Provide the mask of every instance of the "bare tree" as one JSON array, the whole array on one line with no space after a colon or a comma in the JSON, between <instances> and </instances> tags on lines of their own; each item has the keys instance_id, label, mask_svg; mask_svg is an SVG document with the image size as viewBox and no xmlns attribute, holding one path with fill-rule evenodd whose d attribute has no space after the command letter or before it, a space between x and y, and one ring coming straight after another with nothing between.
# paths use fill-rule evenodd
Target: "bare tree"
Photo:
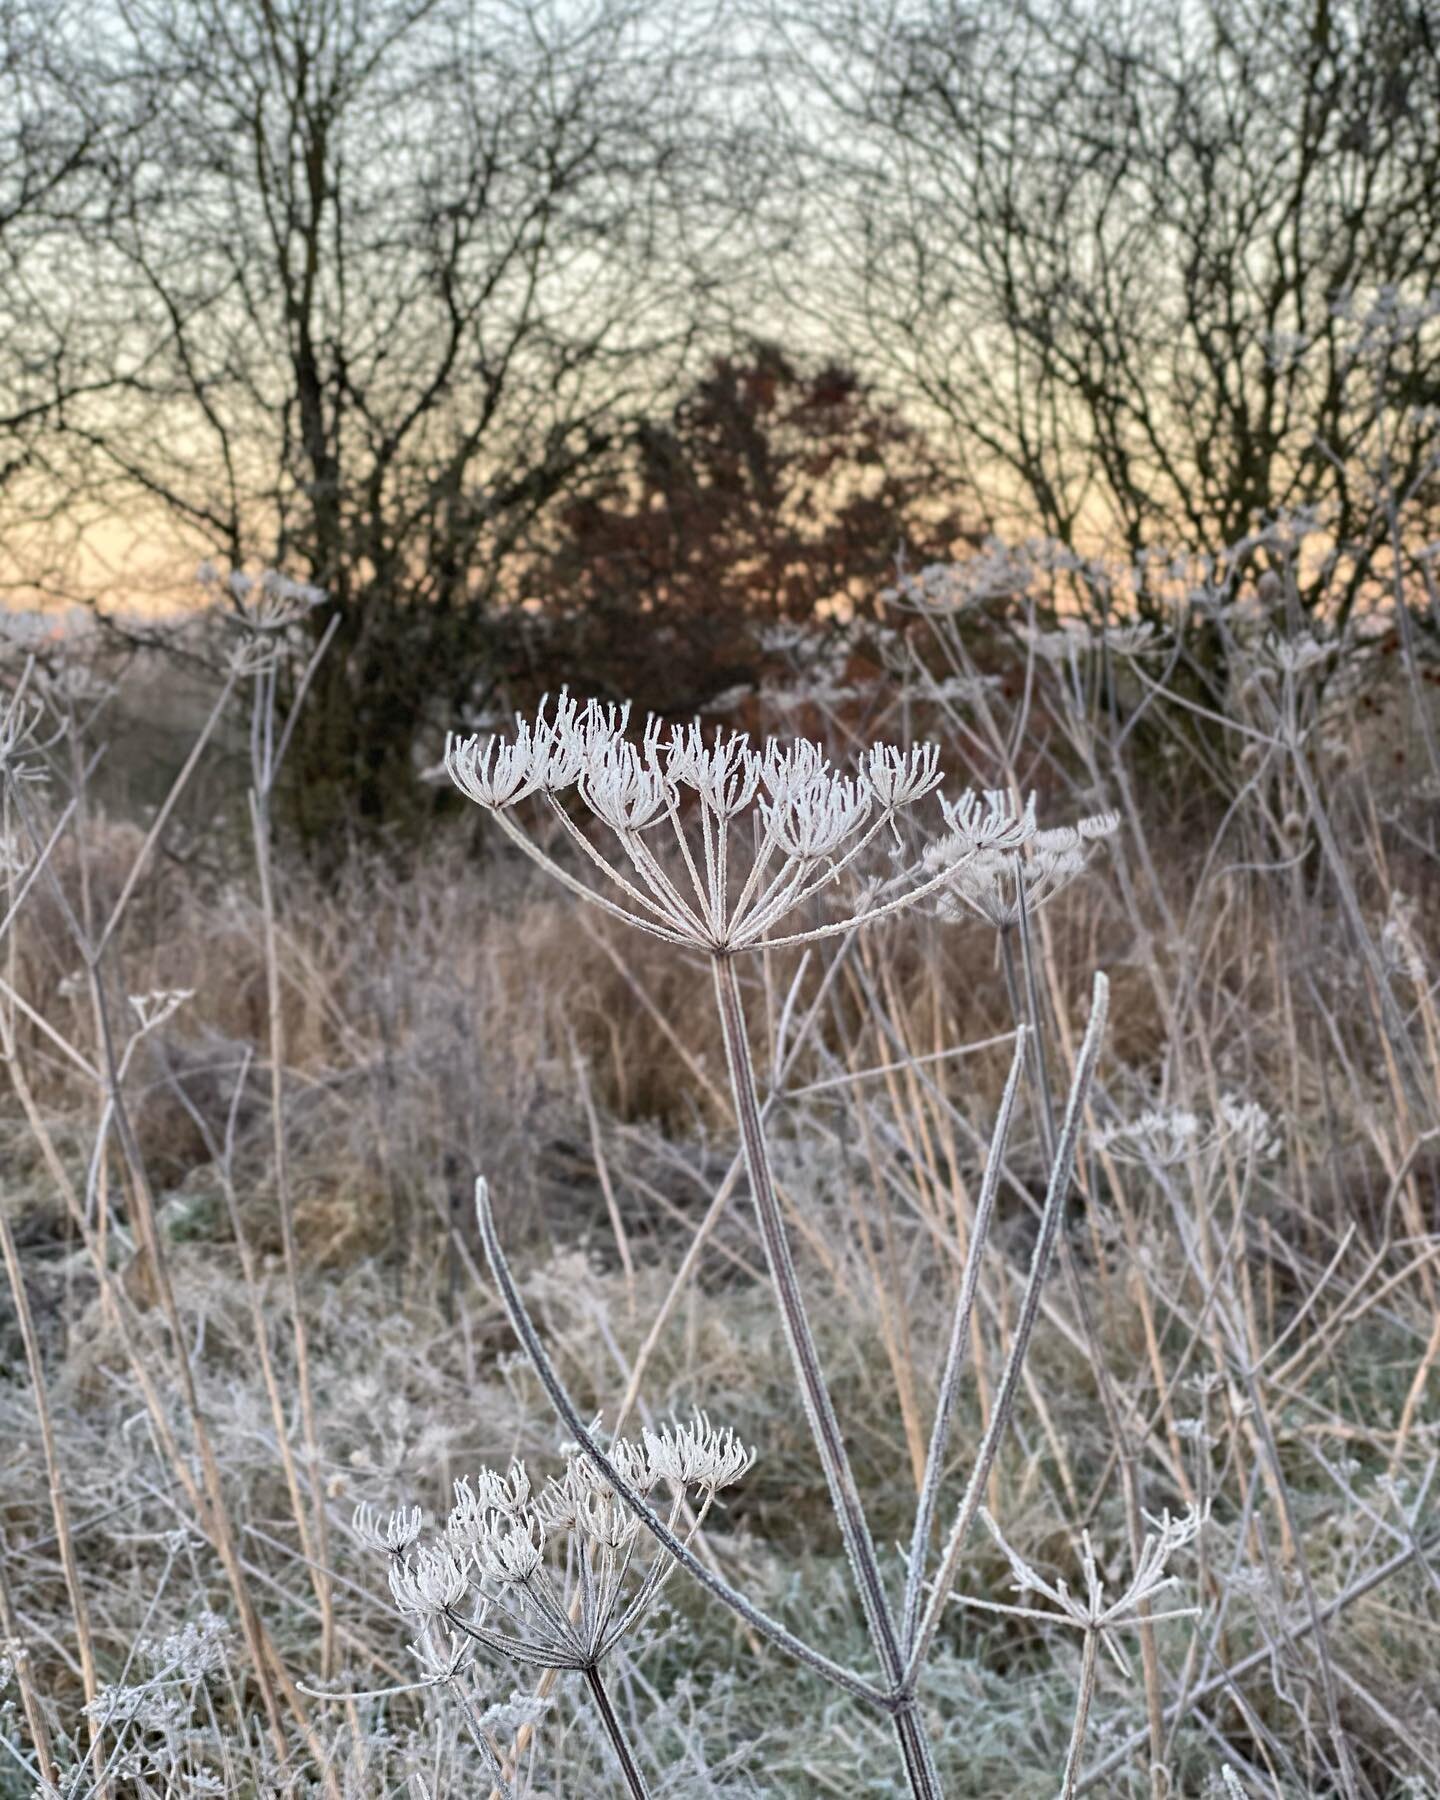
<instances>
[{"instance_id":1,"label":"bare tree","mask_svg":"<svg viewBox=\"0 0 1440 1800\"><path fill-rule=\"evenodd\" d=\"M0 0L0 497L4 506L0 583L11 586L18 562L14 539L54 502L53 486L46 479L45 439L65 403L83 389L99 390L109 383L103 367L76 367L72 312L51 278L57 248L86 192L93 192L105 141L100 121L53 52L52 32L63 15L60 7L35 0ZM33 588L37 569L27 570Z\"/></svg>"},{"instance_id":2,"label":"bare tree","mask_svg":"<svg viewBox=\"0 0 1440 1800\"><path fill-rule=\"evenodd\" d=\"M428 702L453 719L483 651L484 619L507 598L506 570L556 500L602 464L620 420L667 391L705 317L694 246L731 202L736 156L723 156L696 93L697 46L683 13L634 0L123 0L69 49L128 133L113 156L105 202L73 241L70 272L119 387L67 406L53 455L60 484L111 509L147 507L197 553L273 561L327 589L317 628L339 613L339 635L322 671L298 768L318 828L344 791L373 819L392 812Z\"/></svg>"},{"instance_id":3,"label":"bare tree","mask_svg":"<svg viewBox=\"0 0 1440 1800\"><path fill-rule=\"evenodd\" d=\"M852 0L808 0L783 21L791 135L835 260L821 281L796 282L794 292L897 387L947 419L960 472L985 496L992 519L1034 521L1071 544L1104 536L1133 548L1178 541L1218 550L1279 507L1324 505L1335 541L1349 547L1351 598L1388 533L1367 469L1382 417L1393 488L1423 487L1430 464L1425 410L1440 400L1440 334L1430 319L1385 361L1385 389L1376 395L1374 358L1356 357L1349 306L1391 297L1418 303L1440 287L1440 56L1434 7L1412 0L1204 0L1192 7L1149 7L1122 0L1042 0L1017 8L963 0L916 0L878 9Z\"/></svg>"}]
</instances>

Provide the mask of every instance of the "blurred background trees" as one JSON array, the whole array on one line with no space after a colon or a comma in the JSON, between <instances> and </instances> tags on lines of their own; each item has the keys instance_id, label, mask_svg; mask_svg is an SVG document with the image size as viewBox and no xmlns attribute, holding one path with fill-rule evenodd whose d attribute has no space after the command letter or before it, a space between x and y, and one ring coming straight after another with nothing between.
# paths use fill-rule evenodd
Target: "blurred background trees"
<instances>
[{"instance_id":1,"label":"blurred background trees","mask_svg":"<svg viewBox=\"0 0 1440 1800\"><path fill-rule=\"evenodd\" d=\"M194 562L274 563L328 592L314 629L340 620L297 746L295 790L312 836L341 816L378 826L404 815L445 726L563 677L683 712L754 678L756 626L863 610L900 553L948 555L975 532L1047 533L1076 548L1225 550L1284 508L1320 509L1332 561L1303 572L1306 598L1408 579L1393 517L1398 495L1434 536L1440 377L1440 47L1426 0L1208 0L1180 10L1081 0L998 7L985 0L685 0L130 0L100 13L59 0L5 0L0 155L0 501L11 602L77 599L116 611L185 597Z\"/></svg>"},{"instance_id":2,"label":"blurred background trees","mask_svg":"<svg viewBox=\"0 0 1440 1800\"><path fill-rule=\"evenodd\" d=\"M1407 313L1440 291L1440 21L1426 0L1205 0L1192 7L1149 7L1126 0L1039 0L1019 7L941 0L878 9L860 0L800 0L786 20L796 68L786 82L819 98L793 141L806 187L821 195L814 242L831 248L812 304L860 366L878 372L896 394L941 416L956 471L993 521L1081 546L1099 537L1134 552L1156 543L1220 552L1280 508L1320 507L1347 557L1350 600L1390 535L1374 476L1383 461L1393 489L1426 482L1434 510L1434 410L1440 402L1440 329ZM1400 316L1354 328L1388 294Z\"/></svg>"},{"instance_id":3,"label":"blurred background trees","mask_svg":"<svg viewBox=\"0 0 1440 1800\"><path fill-rule=\"evenodd\" d=\"M366 820L384 818L406 787L415 727L457 714L508 572L550 510L596 475L628 420L663 396L712 311L706 293L723 275L744 182L742 157L706 104L695 43L645 0L511 6L452 0L136 0L97 20L70 19L65 49L107 128L106 154L64 246L64 275L110 380L52 413L58 452L49 466L71 504L118 513L138 507L195 553L276 564L327 590L316 630L338 614L340 629L313 696L299 774L320 821L344 792ZM711 239L703 266L693 240Z\"/></svg>"},{"instance_id":4,"label":"blurred background trees","mask_svg":"<svg viewBox=\"0 0 1440 1800\"><path fill-rule=\"evenodd\" d=\"M945 555L967 535L967 523L936 448L920 430L840 363L796 360L775 344L756 342L715 358L664 416L639 422L602 480L567 498L525 578L531 605L508 615L512 633L502 666L529 674L530 684L553 688L582 670L592 690L662 711L692 712L758 682L772 626L832 625L871 614L903 545Z\"/></svg>"}]
</instances>

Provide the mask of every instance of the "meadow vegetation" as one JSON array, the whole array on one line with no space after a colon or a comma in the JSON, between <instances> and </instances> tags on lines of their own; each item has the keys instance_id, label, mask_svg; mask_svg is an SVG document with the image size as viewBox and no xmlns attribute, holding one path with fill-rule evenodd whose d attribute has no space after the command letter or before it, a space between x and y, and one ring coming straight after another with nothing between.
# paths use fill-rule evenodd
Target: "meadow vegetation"
<instances>
[{"instance_id":1,"label":"meadow vegetation","mask_svg":"<svg viewBox=\"0 0 1440 1800\"><path fill-rule=\"evenodd\" d=\"M442 804L419 852L369 841L305 861L282 831L288 744L317 647L302 586L213 582L219 603L179 630L214 692L164 798L131 818L97 798L119 677L94 639L5 633L0 711L0 1128L6 1309L0 1312L0 1794L653 1795L1422 1795L1439 1793L1440 1039L1435 963L1440 762L1434 547L1344 622L1309 602L1313 520L1278 521L1223 561L1153 557L1119 570L1040 544L901 573L870 618L766 630L760 679L667 765L670 732L599 767L498 798L494 715L449 764L493 815ZM732 728L819 746L799 785L869 771L776 827L792 882L745 956L634 931L516 853L517 818L571 888L590 883L618 808L623 871L668 909L687 873L679 844L626 820L648 767L656 818L721 819L696 762ZM867 1554L903 1648L924 1637L910 1746L896 1733ZM773 1295L787 1245L841 1442L838 1464L795 1363L796 1319ZM527 1469L555 1586L540 1595L518 1538L517 1461ZM601 1464L658 1509L687 1565L647 1537ZM734 806L732 871L773 829ZM604 1639L602 1700L573 1621Z\"/></svg>"}]
</instances>

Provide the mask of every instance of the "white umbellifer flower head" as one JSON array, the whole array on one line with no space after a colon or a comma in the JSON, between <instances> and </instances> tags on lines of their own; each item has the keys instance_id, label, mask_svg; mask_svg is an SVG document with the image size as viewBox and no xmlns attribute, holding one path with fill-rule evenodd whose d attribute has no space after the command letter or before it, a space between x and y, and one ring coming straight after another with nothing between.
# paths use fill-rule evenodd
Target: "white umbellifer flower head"
<instances>
[{"instance_id":1,"label":"white umbellifer flower head","mask_svg":"<svg viewBox=\"0 0 1440 1800\"><path fill-rule=\"evenodd\" d=\"M1212 1141L1212 1134L1204 1128L1198 1115L1184 1108L1151 1108L1130 1121L1107 1125L1095 1135L1096 1148L1121 1160L1142 1164L1154 1168L1167 1168L1182 1163Z\"/></svg>"},{"instance_id":2,"label":"white umbellifer flower head","mask_svg":"<svg viewBox=\"0 0 1440 1800\"><path fill-rule=\"evenodd\" d=\"M489 734L447 738L444 767L458 788L493 816L513 842L571 891L654 936L719 954L828 936L913 902L927 884L888 896L836 923L817 924L786 938L771 933L837 878L897 813L933 792L940 781L939 750L925 743L905 750L878 744L868 753L859 777L836 772L819 746L802 739L754 748L745 734L648 723L638 744L626 737L628 707L576 702L563 692L552 708L545 702L532 722L520 717L508 738ZM513 816L521 801L541 800L554 823L583 853L584 880L537 843ZM584 807L619 840L619 858L605 855L582 830L562 794L572 786ZM999 835L1012 840L1017 828L1012 820Z\"/></svg>"},{"instance_id":3,"label":"white umbellifer flower head","mask_svg":"<svg viewBox=\"0 0 1440 1800\"><path fill-rule=\"evenodd\" d=\"M611 1552L618 1552L634 1542L640 1529L639 1522L633 1513L613 1494L592 1493L580 1497L576 1504L575 1528L590 1541Z\"/></svg>"},{"instance_id":4,"label":"white umbellifer flower head","mask_svg":"<svg viewBox=\"0 0 1440 1800\"><path fill-rule=\"evenodd\" d=\"M390 1590L400 1610L422 1619L437 1617L460 1603L469 1586L465 1566L446 1544L437 1543L418 1549L412 1559L392 1558L389 1571Z\"/></svg>"},{"instance_id":5,"label":"white umbellifer flower head","mask_svg":"<svg viewBox=\"0 0 1440 1800\"><path fill-rule=\"evenodd\" d=\"M687 1423L673 1423L658 1431L646 1430L642 1436L653 1477L682 1487L693 1486L712 1492L737 1482L753 1464L756 1455L737 1439L731 1428L715 1429L704 1414L698 1413Z\"/></svg>"},{"instance_id":6,"label":"white umbellifer flower head","mask_svg":"<svg viewBox=\"0 0 1440 1800\"><path fill-rule=\"evenodd\" d=\"M372 1504L363 1502L356 1506L352 1518L352 1525L357 1536L370 1547L400 1556L410 1549L420 1537L422 1514L420 1507L396 1509L382 1522L379 1510Z\"/></svg>"},{"instance_id":7,"label":"white umbellifer flower head","mask_svg":"<svg viewBox=\"0 0 1440 1800\"><path fill-rule=\"evenodd\" d=\"M943 778L939 760L939 747L932 743L924 743L905 750L883 744L875 744L862 761L864 779L878 804L890 812L913 803L939 786Z\"/></svg>"},{"instance_id":8,"label":"white umbellifer flower head","mask_svg":"<svg viewBox=\"0 0 1440 1800\"><path fill-rule=\"evenodd\" d=\"M533 1511L523 1518L507 1522L497 1521L493 1530L477 1541L473 1553L476 1566L482 1576L499 1585L520 1585L532 1579L542 1568L546 1534L543 1522Z\"/></svg>"},{"instance_id":9,"label":"white umbellifer flower head","mask_svg":"<svg viewBox=\"0 0 1440 1800\"><path fill-rule=\"evenodd\" d=\"M1019 923L1023 903L1025 912L1034 913L1085 871L1090 845L1115 831L1119 816L1113 813L1094 814L1070 826L1041 830L1036 827L1033 794L1022 811L1006 794L986 793L983 815L971 796L949 812L953 833L930 847L926 854L927 866L939 870L952 866L954 874L935 907L941 917L956 918L974 913L1002 931Z\"/></svg>"}]
</instances>

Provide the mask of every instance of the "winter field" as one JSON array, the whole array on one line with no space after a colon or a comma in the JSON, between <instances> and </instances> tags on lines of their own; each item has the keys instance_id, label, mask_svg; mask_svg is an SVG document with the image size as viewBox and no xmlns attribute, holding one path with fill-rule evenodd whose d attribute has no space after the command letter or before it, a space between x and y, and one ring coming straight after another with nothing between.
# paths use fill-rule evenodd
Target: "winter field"
<instances>
[{"instance_id":1,"label":"winter field","mask_svg":"<svg viewBox=\"0 0 1440 1800\"><path fill-rule=\"evenodd\" d=\"M0 1128L5 1289L0 1314L0 1795L479 1795L1419 1796L1440 1794L1440 1292L1436 593L1302 620L1285 573L1304 545L1281 532L1258 588L1243 566L1149 569L1151 625L1081 625L1054 601L1090 573L1063 557L999 551L900 581L875 626L771 632L763 684L697 737L551 699L539 721L482 720L427 777L448 802L424 850L291 857L279 810L306 593L276 581L186 628L199 700L142 793L124 777L164 688L142 656L6 627L0 736Z\"/></svg>"}]
</instances>

